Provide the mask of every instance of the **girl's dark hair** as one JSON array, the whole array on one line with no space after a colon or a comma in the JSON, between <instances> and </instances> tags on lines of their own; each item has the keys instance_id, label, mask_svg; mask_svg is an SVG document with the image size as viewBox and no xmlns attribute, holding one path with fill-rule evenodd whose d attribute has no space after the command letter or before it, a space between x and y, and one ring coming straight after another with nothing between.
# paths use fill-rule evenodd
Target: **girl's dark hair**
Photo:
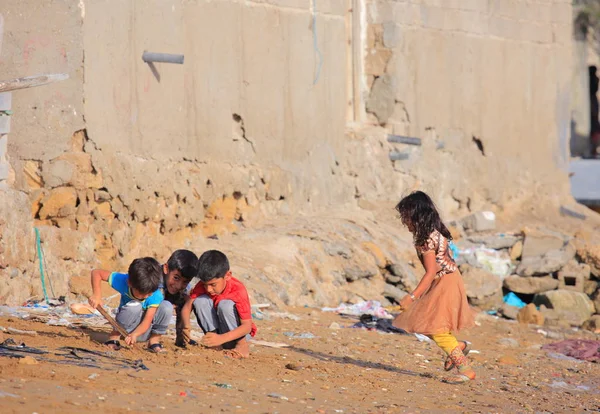
<instances>
[{"instance_id":1,"label":"girl's dark hair","mask_svg":"<svg viewBox=\"0 0 600 414\"><path fill-rule=\"evenodd\" d=\"M453 240L450 232L444 224L441 219L434 203L428 195L421 191L415 191L401 200L395 208L400 214L403 224L407 225L410 223L413 228L414 239L417 246L423 245L434 230L438 230L441 234L449 240Z\"/></svg>"}]
</instances>

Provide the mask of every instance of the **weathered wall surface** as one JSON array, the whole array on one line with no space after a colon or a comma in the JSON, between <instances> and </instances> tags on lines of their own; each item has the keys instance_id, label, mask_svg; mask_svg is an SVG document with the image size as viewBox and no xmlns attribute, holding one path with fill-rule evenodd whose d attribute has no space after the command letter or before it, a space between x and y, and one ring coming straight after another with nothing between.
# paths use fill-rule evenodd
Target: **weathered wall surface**
<instances>
[{"instance_id":1,"label":"weathered wall surface","mask_svg":"<svg viewBox=\"0 0 600 414\"><path fill-rule=\"evenodd\" d=\"M426 177L428 170L437 170L444 178L442 191L453 188L457 198L465 200L474 187L482 189L481 195L498 205L558 166L565 167L568 143L570 95L572 28L571 4L570 0L528 1L467 1L402 0L398 1L368 1L366 7L368 27L365 70L367 86L370 90L366 109L375 114L379 122L387 125L394 133L443 141L444 149L429 162L425 160L408 168L414 175ZM476 146L475 138L481 142L481 150Z\"/></svg>"},{"instance_id":2,"label":"weathered wall surface","mask_svg":"<svg viewBox=\"0 0 600 414\"><path fill-rule=\"evenodd\" d=\"M202 249L212 245L204 236L231 234L220 246L248 263L238 264L251 277L262 280L252 292L277 303L328 303L369 293L380 294L391 265L403 263L400 252L411 244L394 230L376 231L376 219L357 227L352 217L367 214L357 209L373 202L390 204L409 189L420 188L432 192L447 217L483 208L500 211L542 199L547 206L568 193L566 176L557 169L567 148L571 46L570 1L486 1L319 1L314 31L312 3L306 1L103 1L9 2L5 10L5 37L0 66L7 77L46 72L69 72L69 82L14 93L14 114L8 149L15 175L14 189L27 195L31 209L20 213L28 218L18 226L38 225L59 293L80 292L91 266L124 268L136 256L153 255L164 261L172 249L182 247ZM155 64L155 71L141 60L143 50L185 54L184 65ZM411 148L386 142L387 132L423 137L423 147ZM355 97L351 85L358 85L369 113L358 114L358 124L347 115ZM251 270L252 256L234 252L252 243L269 244L281 257L267 256L259 245L251 248L261 265ZM291 283L306 286L307 280L321 287L292 290L284 297L268 289L288 290ZM365 61L352 69L349 51L364 48ZM409 160L391 162L387 156L391 150L407 151ZM314 235L321 232L331 239L344 234L337 247ZM345 220L334 220L331 208L350 212ZM9 278L8 267L0 265L0 278ZM297 236L298 227L311 227L311 232ZM298 215L329 217L314 222ZM365 22L351 13L364 13ZM316 32L318 52L313 43Z\"/></svg>"}]
</instances>

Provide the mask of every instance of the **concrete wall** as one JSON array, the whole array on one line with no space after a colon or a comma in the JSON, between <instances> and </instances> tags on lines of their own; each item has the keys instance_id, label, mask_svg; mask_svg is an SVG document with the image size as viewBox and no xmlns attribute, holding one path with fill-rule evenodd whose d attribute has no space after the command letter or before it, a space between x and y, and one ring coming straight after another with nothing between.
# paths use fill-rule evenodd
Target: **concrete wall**
<instances>
[{"instance_id":1,"label":"concrete wall","mask_svg":"<svg viewBox=\"0 0 600 414\"><path fill-rule=\"evenodd\" d=\"M351 213L374 202L391 207L404 192L418 188L431 192L448 218L483 208L504 211L544 200L544 205L568 192L567 176L557 169L565 163L570 116L571 1L405 0L397 1L326 0L313 3L306 0L234 1L171 0L157 1L10 1L4 3L5 35L0 68L6 78L50 72L68 72L69 81L13 93L13 127L8 139L8 150L22 221L4 224L6 234L39 225L49 262L61 279L55 283L60 293L66 293L71 275L88 273L91 266L123 268L136 256L151 255L164 259L174 247L190 246L204 236L245 233L248 228L259 228L277 216L330 215L332 206ZM143 50L185 54L184 65L155 64L155 72L141 60ZM387 132L423 137L423 147L410 147L386 142ZM7 269L19 267L18 255L0 264L0 278L11 278ZM390 162L390 151L406 151L408 160ZM24 260L32 268L31 251Z\"/></svg>"},{"instance_id":2,"label":"concrete wall","mask_svg":"<svg viewBox=\"0 0 600 414\"><path fill-rule=\"evenodd\" d=\"M570 0L518 1L457 0L453 1L423 0L368 1L366 6L368 23L366 68L367 108L394 133L436 139L445 145L444 154L431 154L432 163L419 163L427 168L411 165L411 172L424 176L430 171L439 171L446 182L445 186L466 194L465 186L482 188L493 202L500 203L549 171L566 167L570 121L570 86L572 58L572 20ZM481 142L485 155L478 150L474 137Z\"/></svg>"}]
</instances>

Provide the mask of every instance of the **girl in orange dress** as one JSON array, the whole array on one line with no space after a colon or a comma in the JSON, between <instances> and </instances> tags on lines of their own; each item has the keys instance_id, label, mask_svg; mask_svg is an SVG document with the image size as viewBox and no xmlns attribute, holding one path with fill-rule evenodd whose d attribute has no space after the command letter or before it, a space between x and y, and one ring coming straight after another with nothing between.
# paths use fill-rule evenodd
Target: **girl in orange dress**
<instances>
[{"instance_id":1,"label":"girl in orange dress","mask_svg":"<svg viewBox=\"0 0 600 414\"><path fill-rule=\"evenodd\" d=\"M450 253L449 242L452 238L449 231L442 221L431 198L423 192L416 191L401 200L396 207L404 224L413 235L415 247L419 258L425 269L425 274L414 291L402 299L400 304L404 311L394 320L393 325L412 333L417 333L429 336L448 356L445 365L447 372L456 366L458 374L443 381L451 383L463 383L475 379L475 374L466 356L470 349L470 343L466 341L458 342L453 333L474 325L474 313L468 303L462 277Z\"/></svg>"}]
</instances>

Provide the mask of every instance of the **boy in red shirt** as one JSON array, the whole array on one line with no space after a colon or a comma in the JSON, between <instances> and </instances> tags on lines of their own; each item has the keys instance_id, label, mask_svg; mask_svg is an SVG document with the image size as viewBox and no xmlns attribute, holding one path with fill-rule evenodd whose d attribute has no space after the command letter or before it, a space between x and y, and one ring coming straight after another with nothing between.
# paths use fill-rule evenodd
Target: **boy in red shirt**
<instances>
[{"instance_id":1,"label":"boy in red shirt","mask_svg":"<svg viewBox=\"0 0 600 414\"><path fill-rule=\"evenodd\" d=\"M184 328L189 330L191 310L194 310L198 323L205 334L201 342L205 346L214 348L221 347L231 356L235 358L247 358L249 354L249 347L246 337L249 333L253 338L257 329L252 321L250 301L246 288L240 281L232 276L228 260L225 254L216 250L211 250L202 254L198 261L198 276L200 280L192 291L181 312Z\"/></svg>"}]
</instances>

